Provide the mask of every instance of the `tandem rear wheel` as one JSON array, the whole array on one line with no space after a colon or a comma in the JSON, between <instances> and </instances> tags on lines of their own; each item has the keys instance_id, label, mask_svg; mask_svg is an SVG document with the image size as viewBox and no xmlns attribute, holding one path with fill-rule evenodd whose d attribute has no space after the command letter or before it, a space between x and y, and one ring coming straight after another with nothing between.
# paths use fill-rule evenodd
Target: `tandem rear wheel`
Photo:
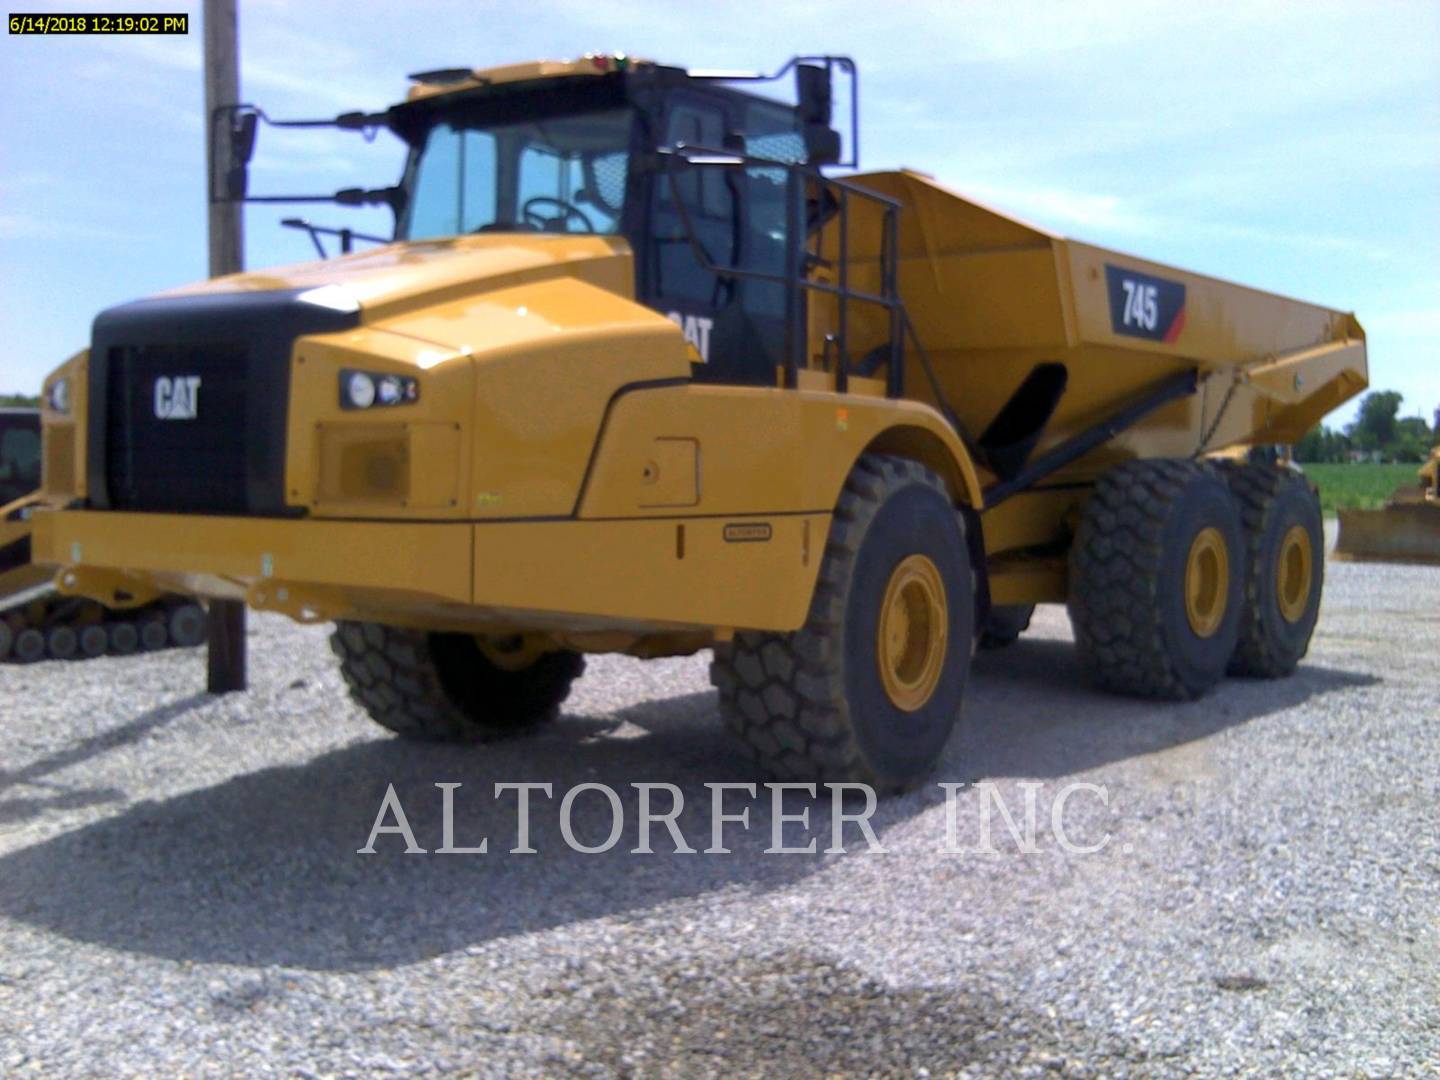
<instances>
[{"instance_id":1,"label":"tandem rear wheel","mask_svg":"<svg viewBox=\"0 0 1440 1080\"><path fill-rule=\"evenodd\" d=\"M1238 644L1228 669L1230 675L1273 678L1291 674L1307 651L1318 617L1323 586L1325 545L1319 497L1302 473L1288 468L1225 462L1220 468L1236 501L1244 532L1245 548L1243 553L1244 603Z\"/></svg>"},{"instance_id":2,"label":"tandem rear wheel","mask_svg":"<svg viewBox=\"0 0 1440 1080\"><path fill-rule=\"evenodd\" d=\"M1320 602L1323 550L1318 501L1298 473L1275 466L1155 459L1124 463L1101 477L1082 516L1071 552L1069 610L1081 663L1093 681L1103 689L1140 696L1184 700L1202 696L1228 673L1276 677L1290 673L1308 648Z\"/></svg>"},{"instance_id":3,"label":"tandem rear wheel","mask_svg":"<svg viewBox=\"0 0 1440 1080\"><path fill-rule=\"evenodd\" d=\"M791 633L743 633L716 648L710 677L719 690L722 717L745 748L769 773L785 779L868 783L882 792L912 788L935 767L959 716L975 638L974 578L963 520L940 478L916 462L870 453L860 458L845 485L838 502L806 623Z\"/></svg>"}]
</instances>

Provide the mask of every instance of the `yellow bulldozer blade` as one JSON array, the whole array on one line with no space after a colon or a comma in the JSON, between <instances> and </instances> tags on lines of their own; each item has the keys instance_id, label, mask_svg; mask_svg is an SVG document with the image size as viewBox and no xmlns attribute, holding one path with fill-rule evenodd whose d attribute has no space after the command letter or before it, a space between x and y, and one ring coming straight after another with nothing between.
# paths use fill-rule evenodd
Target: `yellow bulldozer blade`
<instances>
[{"instance_id":1,"label":"yellow bulldozer blade","mask_svg":"<svg viewBox=\"0 0 1440 1080\"><path fill-rule=\"evenodd\" d=\"M1339 510L1339 529L1334 558L1344 561L1400 562L1440 565L1440 504L1433 501L1393 502L1380 510Z\"/></svg>"}]
</instances>

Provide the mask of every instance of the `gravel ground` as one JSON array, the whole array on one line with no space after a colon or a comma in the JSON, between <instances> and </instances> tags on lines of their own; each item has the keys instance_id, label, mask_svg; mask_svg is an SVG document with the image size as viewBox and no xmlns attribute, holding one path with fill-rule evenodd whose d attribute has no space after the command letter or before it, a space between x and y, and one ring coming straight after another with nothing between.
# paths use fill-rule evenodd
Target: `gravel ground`
<instances>
[{"instance_id":1,"label":"gravel ground","mask_svg":"<svg viewBox=\"0 0 1440 1080\"><path fill-rule=\"evenodd\" d=\"M1019 645L978 659L962 725L932 786L882 805L872 820L886 853L873 852L852 826L846 854L769 855L772 806L758 799L747 830L727 828L728 854L677 854L661 830L652 856L635 855L636 781L674 783L686 795L682 832L696 848L709 846L709 783L755 778L721 733L703 657L664 662L594 659L559 724L528 740L471 752L411 746L384 736L347 702L321 630L252 616L252 692L223 699L205 697L199 652L0 670L0 1076L782 1075L1440 1076L1440 678L1440 569L1334 565L1315 646L1297 677L1276 683L1230 681L1203 702L1165 707L1097 695L1081 681L1062 608L1043 609ZM559 833L558 797L587 780L625 791L625 838L606 855L571 852ZM1034 791L1044 824L1065 785L1101 784L1064 804L1065 837L1103 850L1077 854L1043 826L1030 854L997 826L993 854L979 854L979 807L997 795L1023 821L1024 791ZM404 855L400 836L379 836L375 856L357 854L392 783L421 846L439 847L443 820L435 782L455 782L455 844L490 843L488 855ZM492 798L493 781L551 781L556 800L536 799L531 855L514 855L515 801ZM597 845L609 830L604 801L593 792L577 803L577 837ZM953 804L958 853L947 853L944 783L964 783ZM829 847L830 805L813 804L814 833ZM796 814L810 802L792 793L784 806Z\"/></svg>"}]
</instances>

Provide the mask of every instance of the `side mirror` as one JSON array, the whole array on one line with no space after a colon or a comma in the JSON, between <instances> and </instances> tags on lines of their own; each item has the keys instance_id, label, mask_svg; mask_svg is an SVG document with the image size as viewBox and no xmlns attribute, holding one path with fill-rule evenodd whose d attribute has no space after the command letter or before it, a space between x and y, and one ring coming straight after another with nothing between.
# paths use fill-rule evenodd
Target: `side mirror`
<instances>
[{"instance_id":1,"label":"side mirror","mask_svg":"<svg viewBox=\"0 0 1440 1080\"><path fill-rule=\"evenodd\" d=\"M245 199L248 188L248 164L253 154L258 120L257 114L242 107L217 110L213 118L214 136L211 146L212 155L219 160L212 161L212 198L216 201L239 201Z\"/></svg>"},{"instance_id":2,"label":"side mirror","mask_svg":"<svg viewBox=\"0 0 1440 1080\"><path fill-rule=\"evenodd\" d=\"M807 126L814 125L829 127L832 115L832 85L830 68L801 63L795 67L796 81L797 107L801 122Z\"/></svg>"},{"instance_id":3,"label":"side mirror","mask_svg":"<svg viewBox=\"0 0 1440 1080\"><path fill-rule=\"evenodd\" d=\"M797 113L801 123L808 165L832 165L841 161L841 138L831 127L833 100L831 69L828 60L825 66L802 63L796 65Z\"/></svg>"},{"instance_id":4,"label":"side mirror","mask_svg":"<svg viewBox=\"0 0 1440 1080\"><path fill-rule=\"evenodd\" d=\"M806 124L803 133L808 165L833 165L841 162L841 138L839 133L825 124Z\"/></svg>"}]
</instances>

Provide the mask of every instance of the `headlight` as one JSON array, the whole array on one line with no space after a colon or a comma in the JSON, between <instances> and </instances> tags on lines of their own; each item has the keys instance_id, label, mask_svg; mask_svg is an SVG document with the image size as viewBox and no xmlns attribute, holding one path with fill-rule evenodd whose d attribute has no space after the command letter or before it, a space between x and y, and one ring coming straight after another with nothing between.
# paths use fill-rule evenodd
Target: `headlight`
<instances>
[{"instance_id":1,"label":"headlight","mask_svg":"<svg viewBox=\"0 0 1440 1080\"><path fill-rule=\"evenodd\" d=\"M362 410L377 406L391 406L412 403L418 400L418 381L413 377L348 370L341 370L340 375L340 404L344 409Z\"/></svg>"},{"instance_id":2,"label":"headlight","mask_svg":"<svg viewBox=\"0 0 1440 1080\"><path fill-rule=\"evenodd\" d=\"M356 372L349 375L344 382L344 392L345 404L352 408L363 409L369 408L374 402L376 397L376 387L373 379L365 373Z\"/></svg>"},{"instance_id":3,"label":"headlight","mask_svg":"<svg viewBox=\"0 0 1440 1080\"><path fill-rule=\"evenodd\" d=\"M71 408L71 401L69 381L68 377L63 377L53 381L46 394L46 404L51 411L64 415L69 415Z\"/></svg>"}]
</instances>

